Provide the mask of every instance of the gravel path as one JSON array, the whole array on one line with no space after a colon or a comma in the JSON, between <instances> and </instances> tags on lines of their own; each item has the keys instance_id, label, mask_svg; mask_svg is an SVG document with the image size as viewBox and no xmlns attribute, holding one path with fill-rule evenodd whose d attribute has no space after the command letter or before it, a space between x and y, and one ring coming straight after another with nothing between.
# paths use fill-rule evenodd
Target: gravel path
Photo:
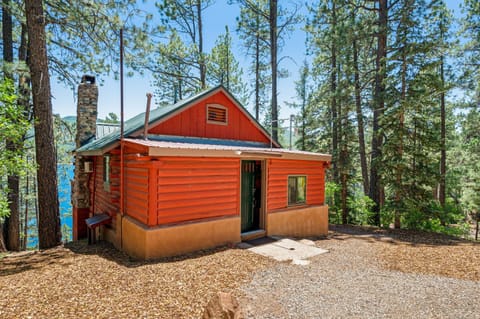
<instances>
[{"instance_id":1,"label":"gravel path","mask_svg":"<svg viewBox=\"0 0 480 319\"><path fill-rule=\"evenodd\" d=\"M341 235L337 234L325 240L316 241L317 246L331 252L310 259L311 263L306 266L291 265L290 263L278 263L273 267L262 270L255 275L253 281L241 287L242 300L248 318L466 318L480 318L478 303L480 296L480 282L427 274L409 273L391 270L392 266L382 257L386 249L394 250L401 245L391 237L353 234L345 234ZM444 246L429 246L432 250L441 251ZM477 244L474 249L480 248Z\"/></svg>"}]
</instances>

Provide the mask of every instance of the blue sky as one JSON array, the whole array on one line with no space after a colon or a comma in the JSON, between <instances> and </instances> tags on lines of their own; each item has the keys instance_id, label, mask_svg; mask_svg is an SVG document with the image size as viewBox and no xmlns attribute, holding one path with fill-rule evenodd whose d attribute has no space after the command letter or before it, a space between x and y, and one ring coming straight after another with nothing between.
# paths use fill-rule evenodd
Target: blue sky
<instances>
[{"instance_id":1,"label":"blue sky","mask_svg":"<svg viewBox=\"0 0 480 319\"><path fill-rule=\"evenodd\" d=\"M245 83L251 83L247 76L248 61L244 55L243 50L236 34L236 18L239 13L239 7L235 5L229 5L224 1L219 0L207 9L204 16L204 39L207 53L213 47L218 36L224 32L227 24L233 37L233 51L244 70ZM289 59L283 59L280 66L289 70L290 77L278 80L279 92L278 98L280 110L280 118L285 119L295 112L286 106L284 102L292 102L295 98L294 83L298 78L298 70L304 58L305 48L305 35L299 24L287 39L279 57L288 55ZM152 79L148 74L144 76L136 75L131 78L125 77L124 89L125 107L124 112L126 120L145 110L146 100L146 93L155 91L151 85ZM99 101L98 106L99 118L105 118L108 113L113 112L119 115L120 111L119 81L113 79L113 75L109 77L102 77L104 84L99 87ZM53 109L54 113L58 113L62 116L76 115L76 100L75 93L68 87L52 79ZM459 1L453 0L447 0L447 4L454 12L457 17L460 13ZM253 113L248 104L247 109Z\"/></svg>"}]
</instances>

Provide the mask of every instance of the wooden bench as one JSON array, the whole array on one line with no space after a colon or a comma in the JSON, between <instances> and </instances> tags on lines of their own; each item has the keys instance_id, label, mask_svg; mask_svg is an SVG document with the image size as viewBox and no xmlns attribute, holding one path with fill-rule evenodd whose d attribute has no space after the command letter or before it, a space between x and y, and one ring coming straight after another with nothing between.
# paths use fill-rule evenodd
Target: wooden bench
<instances>
[{"instance_id":1,"label":"wooden bench","mask_svg":"<svg viewBox=\"0 0 480 319\"><path fill-rule=\"evenodd\" d=\"M85 220L87 227L88 245L92 244L96 242L95 229L100 226L103 225L110 224L112 220L111 216L105 213L100 213L102 214L97 214Z\"/></svg>"}]
</instances>

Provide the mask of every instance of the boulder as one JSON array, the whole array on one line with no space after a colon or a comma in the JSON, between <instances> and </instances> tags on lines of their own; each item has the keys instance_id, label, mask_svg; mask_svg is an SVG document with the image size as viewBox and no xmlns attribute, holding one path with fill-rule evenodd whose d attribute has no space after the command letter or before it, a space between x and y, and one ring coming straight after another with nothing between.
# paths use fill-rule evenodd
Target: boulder
<instances>
[{"instance_id":1,"label":"boulder","mask_svg":"<svg viewBox=\"0 0 480 319\"><path fill-rule=\"evenodd\" d=\"M229 293L219 292L211 299L204 310L203 319L243 319L244 317L241 311L240 305L237 299Z\"/></svg>"}]
</instances>

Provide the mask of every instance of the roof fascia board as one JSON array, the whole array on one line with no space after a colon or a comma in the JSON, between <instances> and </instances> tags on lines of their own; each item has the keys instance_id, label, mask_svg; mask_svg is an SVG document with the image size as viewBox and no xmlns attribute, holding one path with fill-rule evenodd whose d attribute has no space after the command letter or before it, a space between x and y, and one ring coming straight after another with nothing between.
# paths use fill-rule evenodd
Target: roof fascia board
<instances>
[{"instance_id":1,"label":"roof fascia board","mask_svg":"<svg viewBox=\"0 0 480 319\"><path fill-rule=\"evenodd\" d=\"M175 148L165 148L150 146L148 153L149 156L162 156L171 157L175 156L182 157L220 157L243 158L275 158L280 159L303 160L307 160L325 162L331 162L331 156L323 154L300 154L279 152L259 151L218 150L191 149Z\"/></svg>"},{"instance_id":2,"label":"roof fascia board","mask_svg":"<svg viewBox=\"0 0 480 319\"><path fill-rule=\"evenodd\" d=\"M77 150L76 154L80 156L98 156L102 155L119 146L120 144L120 142L119 141L115 141L114 143L107 145L104 147L100 149L90 150L78 152Z\"/></svg>"}]
</instances>

